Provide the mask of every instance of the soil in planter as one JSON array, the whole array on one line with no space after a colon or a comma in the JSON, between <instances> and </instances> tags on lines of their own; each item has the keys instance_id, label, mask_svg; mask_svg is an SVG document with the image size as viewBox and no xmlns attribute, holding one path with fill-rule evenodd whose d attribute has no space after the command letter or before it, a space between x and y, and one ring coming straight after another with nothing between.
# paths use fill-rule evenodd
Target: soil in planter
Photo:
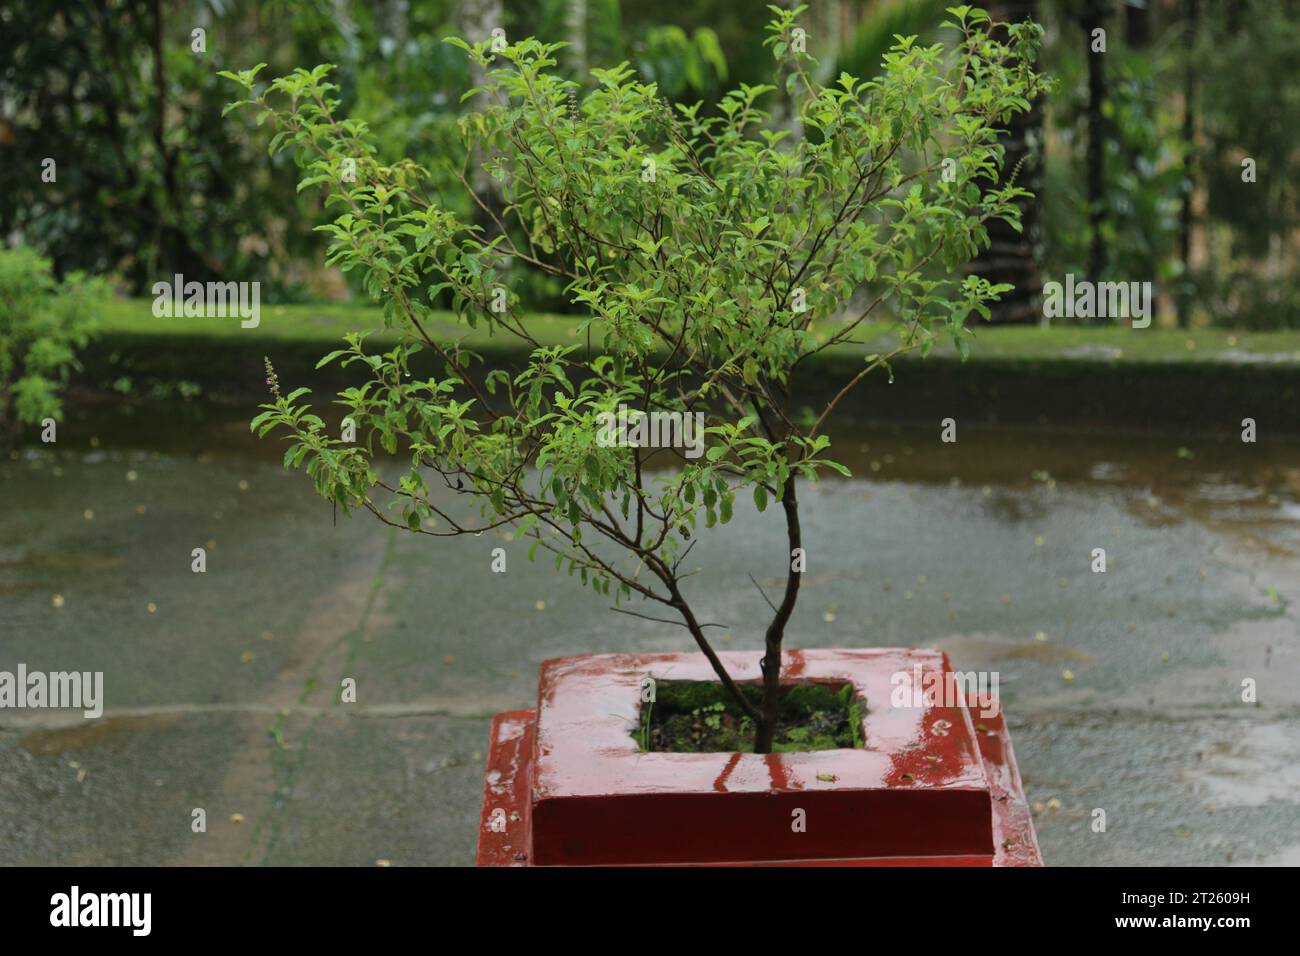
<instances>
[{"instance_id":1,"label":"soil in planter","mask_svg":"<svg viewBox=\"0 0 1300 956\"><path fill-rule=\"evenodd\" d=\"M640 723L634 735L642 751L686 753L752 751L755 725L720 683L703 681L658 681L655 686L655 701L642 703ZM861 731L864 709L851 684L799 683L782 687L773 746L775 752L788 752L859 748L863 746ZM762 690L759 685L743 684L739 689L757 707L761 706Z\"/></svg>"}]
</instances>

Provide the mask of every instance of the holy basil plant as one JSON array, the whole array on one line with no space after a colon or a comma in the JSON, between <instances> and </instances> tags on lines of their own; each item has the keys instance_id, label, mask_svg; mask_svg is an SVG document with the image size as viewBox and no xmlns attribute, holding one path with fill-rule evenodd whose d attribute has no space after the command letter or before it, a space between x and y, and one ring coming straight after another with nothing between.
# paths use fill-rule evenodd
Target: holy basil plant
<instances>
[{"instance_id":1,"label":"holy basil plant","mask_svg":"<svg viewBox=\"0 0 1300 956\"><path fill-rule=\"evenodd\" d=\"M466 222L428 190L428 173L414 162L380 163L363 122L339 117L328 65L259 84L256 69L226 75L246 90L241 102L272 128L271 153L292 150L304 173L300 188L320 186L340 214L329 226L329 262L360 273L400 344L373 352L359 333L322 360L360 367L368 381L338 393L353 434L338 436L301 401L307 388L283 394L268 362L273 398L251 424L258 431L288 430L287 466L307 468L318 492L346 511L364 507L383 522L436 538L506 529L624 610L684 625L754 726L754 752L770 753L779 700L781 648L804 570L797 488L827 470L848 474L830 455L826 420L855 385L902 354L948 339L966 356L969 318L1006 290L962 270L986 241L989 219L1018 223L1015 182L1000 187L999 131L1044 88L1033 66L1041 31L1035 23L998 24L978 9L953 7L944 43L928 46L900 37L874 79L819 82L794 11L774 8L769 37L777 86L740 86L711 107L671 105L625 64L593 71L581 85L554 73L558 43L448 40L466 51L480 86L466 93L460 180L480 214ZM765 634L762 699L742 696L713 649L684 589L682 565L701 528L731 521L736 495L750 495L760 512L777 502L786 522L789 573ZM897 337L811 407L793 386L795 369L885 316L897 322ZM528 269L560 278L576 308L574 345L542 341L511 286ZM448 305L460 323L514 339L530 357L516 369L494 367L447 335L430 333ZM655 452L644 437L667 432L679 448ZM474 505L460 510L445 504L454 492ZM411 467L381 464L396 454Z\"/></svg>"}]
</instances>

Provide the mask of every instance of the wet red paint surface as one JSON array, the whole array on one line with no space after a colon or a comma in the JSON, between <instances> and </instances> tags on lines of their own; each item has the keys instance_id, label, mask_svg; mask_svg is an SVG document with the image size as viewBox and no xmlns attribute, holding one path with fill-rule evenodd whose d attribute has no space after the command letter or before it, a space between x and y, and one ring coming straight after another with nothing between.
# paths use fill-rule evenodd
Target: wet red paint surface
<instances>
[{"instance_id":1,"label":"wet red paint surface","mask_svg":"<svg viewBox=\"0 0 1300 956\"><path fill-rule=\"evenodd\" d=\"M950 669L945 655L934 651L899 649L790 651L783 665L783 680L852 684L865 703L864 748L762 755L745 753L681 754L640 752L632 735L639 722L643 679L708 680L714 676L706 660L694 654L596 655L544 662L537 710L500 714L493 725L479 838L479 865L708 864L1038 865L1041 860L1002 718L956 700L891 700L895 674L944 676ZM736 680L759 680L758 653L734 652L720 655Z\"/></svg>"}]
</instances>

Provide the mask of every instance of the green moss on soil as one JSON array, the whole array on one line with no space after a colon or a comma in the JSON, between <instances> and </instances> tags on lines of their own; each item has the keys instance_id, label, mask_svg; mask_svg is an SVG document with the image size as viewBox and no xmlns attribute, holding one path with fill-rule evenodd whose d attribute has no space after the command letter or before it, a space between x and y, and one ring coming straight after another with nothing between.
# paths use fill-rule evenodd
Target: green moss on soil
<instances>
[{"instance_id":1,"label":"green moss on soil","mask_svg":"<svg viewBox=\"0 0 1300 956\"><path fill-rule=\"evenodd\" d=\"M664 681L656 684L656 701L643 704L640 723L634 736L642 750L679 753L748 752L753 748L753 724L720 683L703 681ZM862 724L865 709L851 684L799 683L786 686L779 701L778 719L773 748L777 753L857 748L863 747ZM740 690L753 705L761 705L761 686L743 683Z\"/></svg>"}]
</instances>

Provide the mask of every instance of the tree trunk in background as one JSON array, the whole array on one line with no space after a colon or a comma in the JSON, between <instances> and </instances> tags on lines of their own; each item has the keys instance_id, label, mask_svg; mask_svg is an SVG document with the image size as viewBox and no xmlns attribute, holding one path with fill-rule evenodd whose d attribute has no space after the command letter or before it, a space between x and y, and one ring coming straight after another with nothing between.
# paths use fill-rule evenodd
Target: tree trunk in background
<instances>
[{"instance_id":1,"label":"tree trunk in background","mask_svg":"<svg viewBox=\"0 0 1300 956\"><path fill-rule=\"evenodd\" d=\"M382 35L391 39L396 46L403 46L409 40L408 17L408 5L406 0L382 0L376 4L374 12L376 23ZM346 9L346 4L338 3L336 9L340 6Z\"/></svg>"},{"instance_id":2,"label":"tree trunk in background","mask_svg":"<svg viewBox=\"0 0 1300 956\"><path fill-rule=\"evenodd\" d=\"M481 42L489 38L493 29L504 26L503 0L462 0L459 18L464 38L471 43ZM484 72L476 65L471 65L473 87L484 83Z\"/></svg>"},{"instance_id":3,"label":"tree trunk in background","mask_svg":"<svg viewBox=\"0 0 1300 956\"><path fill-rule=\"evenodd\" d=\"M491 38L493 29L505 27L502 0L462 0L459 17L463 38L472 43L478 43ZM469 158L466 176L474 192L484 204L492 210L498 219L502 218L505 204L497 183L484 168L486 157L480 148L475 148ZM473 223L482 230L480 237L487 241L501 233L492 216L475 202L473 209ZM486 81L485 70L471 61L471 88L482 86ZM512 260L504 256L496 256L494 264L499 270L509 270ZM482 102L486 94L480 93L465 105L473 109ZM509 282L509 275L501 271L503 281ZM513 39L507 35L506 39L509 43Z\"/></svg>"},{"instance_id":4,"label":"tree trunk in background","mask_svg":"<svg viewBox=\"0 0 1300 956\"><path fill-rule=\"evenodd\" d=\"M999 219L987 223L990 244L968 267L968 271L993 283L1012 283L1015 289L1003 295L1001 301L990 304L990 322L997 324L1018 324L1038 322L1041 317L1042 280L1038 257L1041 249L1039 192L1042 178L1043 121L1039 101L1035 101L1030 111L1013 117L1001 142L1005 150L1005 159L999 183L1004 186L1014 175L1016 184L1033 192L1035 197L1018 199L1023 229L1020 233ZM1013 22L1036 18L1036 0L1003 0L983 4L995 21Z\"/></svg>"},{"instance_id":5,"label":"tree trunk in background","mask_svg":"<svg viewBox=\"0 0 1300 956\"><path fill-rule=\"evenodd\" d=\"M158 260L150 263L150 270L166 273L205 270L214 277L223 275L223 266L206 251L207 246L195 242L188 227L186 202L180 187L178 167L179 148L167 143L168 79L166 69L166 31L164 8L160 0L150 2L152 70L156 89L152 122L154 144L157 154L157 167L162 177L163 195L156 202L156 220L154 249L160 254Z\"/></svg>"},{"instance_id":6,"label":"tree trunk in background","mask_svg":"<svg viewBox=\"0 0 1300 956\"><path fill-rule=\"evenodd\" d=\"M1103 227L1106 217L1105 172L1106 124L1103 107L1106 96L1106 82L1104 68L1105 53L1093 51L1093 33L1097 28L1105 30L1107 10L1105 0L1086 0L1080 19L1088 64L1088 100L1086 110L1087 142L1085 161L1086 197L1090 235L1086 277L1094 283L1103 281L1106 261ZM1104 322L1104 317L1093 317L1093 324Z\"/></svg>"},{"instance_id":7,"label":"tree trunk in background","mask_svg":"<svg viewBox=\"0 0 1300 956\"><path fill-rule=\"evenodd\" d=\"M813 28L816 32L812 38L818 56L824 63L830 61L833 53L844 41L846 35L843 31L845 16L844 4L839 0L815 0L810 6Z\"/></svg>"},{"instance_id":8,"label":"tree trunk in background","mask_svg":"<svg viewBox=\"0 0 1300 956\"><path fill-rule=\"evenodd\" d=\"M579 82L585 82L589 67L587 49L588 0L569 0L568 5L565 38L569 45L566 52L571 66Z\"/></svg>"},{"instance_id":9,"label":"tree trunk in background","mask_svg":"<svg viewBox=\"0 0 1300 956\"><path fill-rule=\"evenodd\" d=\"M490 38L492 29L504 26L503 0L462 0L460 11L461 30L465 39L472 44L479 43ZM484 157L477 154L471 157L467 175L475 191L483 201L492 206L495 194L494 183L490 175L482 168ZM486 82L485 71L476 64L471 62L471 87L480 87ZM491 227L491 219L476 207L475 212L477 225ZM485 94L479 93L476 100Z\"/></svg>"},{"instance_id":10,"label":"tree trunk in background","mask_svg":"<svg viewBox=\"0 0 1300 956\"><path fill-rule=\"evenodd\" d=\"M1195 188L1195 156L1194 152L1195 120L1196 66L1194 59L1194 50L1200 15L1200 0L1185 0L1184 13L1184 38L1186 49L1186 58L1184 78L1182 138L1184 142L1184 192L1180 216L1179 250L1183 268L1182 283L1184 287L1178 297L1178 327L1185 329L1190 326L1192 295L1187 287L1191 274L1191 246L1193 223L1193 203Z\"/></svg>"},{"instance_id":11,"label":"tree trunk in background","mask_svg":"<svg viewBox=\"0 0 1300 956\"><path fill-rule=\"evenodd\" d=\"M1126 45L1132 49L1143 49L1149 46L1151 33L1150 20L1150 0L1126 0L1125 7Z\"/></svg>"}]
</instances>

